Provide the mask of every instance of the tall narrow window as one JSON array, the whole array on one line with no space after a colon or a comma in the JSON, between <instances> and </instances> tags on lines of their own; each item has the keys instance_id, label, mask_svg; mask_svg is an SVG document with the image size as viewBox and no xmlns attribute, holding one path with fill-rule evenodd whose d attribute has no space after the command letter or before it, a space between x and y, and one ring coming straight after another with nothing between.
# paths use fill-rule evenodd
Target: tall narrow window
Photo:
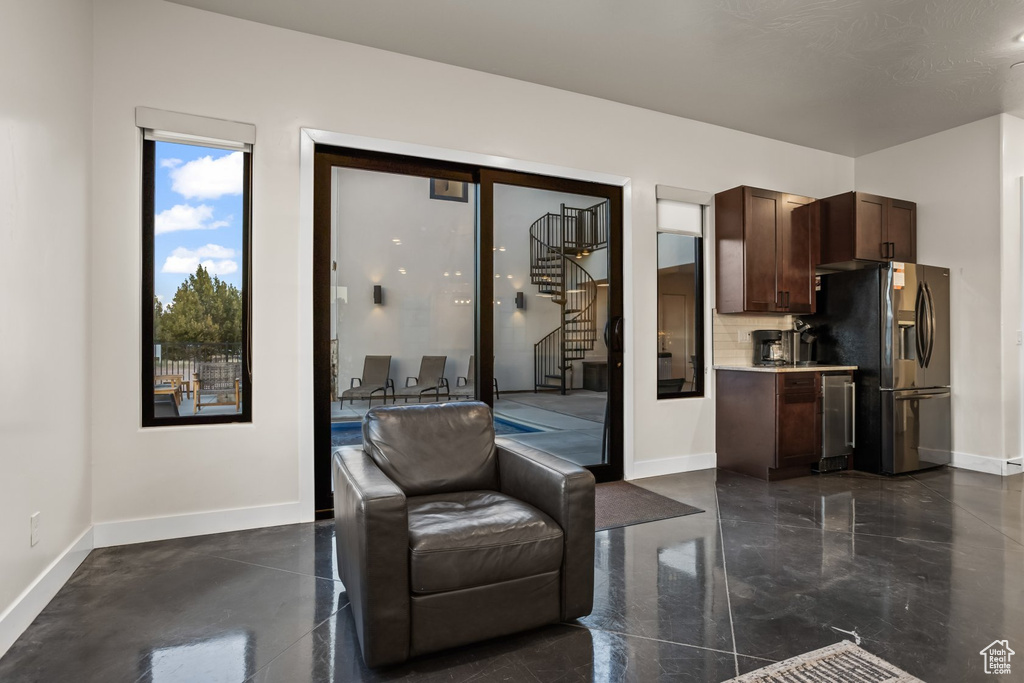
<instances>
[{"instance_id":1,"label":"tall narrow window","mask_svg":"<svg viewBox=\"0 0 1024 683\"><path fill-rule=\"evenodd\" d=\"M146 129L143 144L142 422L145 427L192 423L250 422L251 418L250 287L250 145L162 132Z\"/></svg>"},{"instance_id":2,"label":"tall narrow window","mask_svg":"<svg viewBox=\"0 0 1024 683\"><path fill-rule=\"evenodd\" d=\"M659 231L657 237L658 309L657 357L658 361L658 398L704 396L704 330L703 243L703 228L707 207L700 201L702 194L658 186L657 210Z\"/></svg>"}]
</instances>

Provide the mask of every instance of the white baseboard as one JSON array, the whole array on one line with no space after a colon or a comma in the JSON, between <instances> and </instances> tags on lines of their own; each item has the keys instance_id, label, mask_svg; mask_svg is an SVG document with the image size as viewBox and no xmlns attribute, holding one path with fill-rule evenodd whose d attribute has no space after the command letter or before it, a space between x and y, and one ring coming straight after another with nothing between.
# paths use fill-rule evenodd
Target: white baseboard
<instances>
[{"instance_id":1,"label":"white baseboard","mask_svg":"<svg viewBox=\"0 0 1024 683\"><path fill-rule=\"evenodd\" d=\"M1010 464L1019 461L1019 459L1005 459L958 452L953 451L950 465L956 468L1004 476L1021 473L1021 467Z\"/></svg>"},{"instance_id":2,"label":"white baseboard","mask_svg":"<svg viewBox=\"0 0 1024 683\"><path fill-rule=\"evenodd\" d=\"M202 535L298 523L308 521L308 514L303 514L304 506L299 502L263 506L214 511L181 515L98 523L94 524L94 540L96 548Z\"/></svg>"},{"instance_id":3,"label":"white baseboard","mask_svg":"<svg viewBox=\"0 0 1024 683\"><path fill-rule=\"evenodd\" d=\"M715 453L703 453L650 460L635 460L632 465L632 471L627 475L626 479L637 479L713 468L717 467L717 458Z\"/></svg>"},{"instance_id":4,"label":"white baseboard","mask_svg":"<svg viewBox=\"0 0 1024 683\"><path fill-rule=\"evenodd\" d=\"M93 528L90 526L41 573L15 600L9 607L0 614L0 657L2 657L64 585L94 547Z\"/></svg>"}]
</instances>

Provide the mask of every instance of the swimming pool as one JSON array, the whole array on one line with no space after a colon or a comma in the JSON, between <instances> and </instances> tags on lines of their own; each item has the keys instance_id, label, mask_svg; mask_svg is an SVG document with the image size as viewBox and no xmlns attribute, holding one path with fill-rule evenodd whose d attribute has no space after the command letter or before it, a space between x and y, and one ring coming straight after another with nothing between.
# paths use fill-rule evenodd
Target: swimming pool
<instances>
[{"instance_id":1,"label":"swimming pool","mask_svg":"<svg viewBox=\"0 0 1024 683\"><path fill-rule=\"evenodd\" d=\"M332 438L332 448L349 445L357 445L362 443L362 423L359 419L349 421L333 422L331 426ZM494 417L495 436L540 432L540 429L504 418Z\"/></svg>"}]
</instances>

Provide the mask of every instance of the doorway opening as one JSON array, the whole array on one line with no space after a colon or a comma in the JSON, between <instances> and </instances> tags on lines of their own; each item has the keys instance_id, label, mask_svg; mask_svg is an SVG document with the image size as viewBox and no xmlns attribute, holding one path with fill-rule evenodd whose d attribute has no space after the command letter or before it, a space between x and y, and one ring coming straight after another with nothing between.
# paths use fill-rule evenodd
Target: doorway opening
<instances>
[{"instance_id":1,"label":"doorway opening","mask_svg":"<svg viewBox=\"0 0 1024 683\"><path fill-rule=\"evenodd\" d=\"M496 435L587 466L601 482L622 479L622 187L335 147L316 145L314 169L314 480L317 516L326 516L332 509L331 454L340 445L361 444L361 418L374 405L479 400L493 407Z\"/></svg>"}]
</instances>

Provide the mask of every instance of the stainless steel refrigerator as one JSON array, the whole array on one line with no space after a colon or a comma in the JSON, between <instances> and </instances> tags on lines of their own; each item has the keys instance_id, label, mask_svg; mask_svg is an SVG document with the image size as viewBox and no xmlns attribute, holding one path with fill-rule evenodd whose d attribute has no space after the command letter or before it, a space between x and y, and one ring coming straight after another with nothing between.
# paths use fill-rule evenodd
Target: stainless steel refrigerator
<instances>
[{"instance_id":1,"label":"stainless steel refrigerator","mask_svg":"<svg viewBox=\"0 0 1024 683\"><path fill-rule=\"evenodd\" d=\"M859 470L894 475L949 464L951 445L949 269L910 263L890 263L879 267L824 275L818 298L818 314L804 319L816 327L818 361L859 366L856 374L854 467Z\"/></svg>"}]
</instances>

